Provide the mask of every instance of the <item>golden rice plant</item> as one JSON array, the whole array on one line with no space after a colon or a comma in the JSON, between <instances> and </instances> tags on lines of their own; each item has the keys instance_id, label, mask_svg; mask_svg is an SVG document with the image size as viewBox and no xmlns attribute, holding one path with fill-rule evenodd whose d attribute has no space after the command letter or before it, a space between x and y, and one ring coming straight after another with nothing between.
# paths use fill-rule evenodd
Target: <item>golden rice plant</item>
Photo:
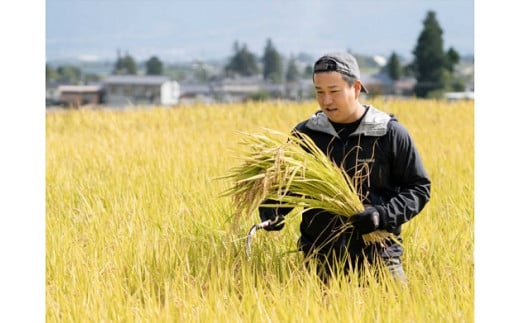
<instances>
[{"instance_id":1,"label":"golden rice plant","mask_svg":"<svg viewBox=\"0 0 520 323\"><path fill-rule=\"evenodd\" d=\"M305 269L301 253L293 252L299 227L295 209L282 233L258 234L261 245L251 262L245 260L243 246L244 237L234 233L248 230L251 219L243 219L236 227L225 221L235 208L230 197L218 198L231 182L211 180L227 173L231 167L241 162L233 152L239 151L237 132L258 132L259 127L266 126L288 134L295 124L316 111L316 102L258 102L172 108L46 110L45 182L45 269L45 322L338 322L472 322L486 312L486 306L474 306L483 295L474 291L483 276L475 277L475 224L474 109L473 101L457 101L374 98L373 105L397 116L414 138L432 182L432 198L420 214L402 227L405 251L403 258L409 286L402 288L389 279L368 285L358 284L358 275L336 275L325 288L314 272Z\"/></svg>"},{"instance_id":2,"label":"golden rice plant","mask_svg":"<svg viewBox=\"0 0 520 323\"><path fill-rule=\"evenodd\" d=\"M232 179L233 185L223 193L226 196L230 195L236 209L234 216L238 217L245 213L249 217L259 206L272 207L302 207L306 209L320 209L349 218L353 215L365 210L357 192L356 182L340 167L330 160L305 133L293 133L288 136L271 129L265 129L265 134L242 133L242 140L241 144L248 148L243 155L241 164L231 169L228 175L223 177ZM368 243L381 241L392 236L388 231L377 230L362 237ZM353 225L346 221L344 229ZM266 203L267 199L278 203Z\"/></svg>"}]
</instances>

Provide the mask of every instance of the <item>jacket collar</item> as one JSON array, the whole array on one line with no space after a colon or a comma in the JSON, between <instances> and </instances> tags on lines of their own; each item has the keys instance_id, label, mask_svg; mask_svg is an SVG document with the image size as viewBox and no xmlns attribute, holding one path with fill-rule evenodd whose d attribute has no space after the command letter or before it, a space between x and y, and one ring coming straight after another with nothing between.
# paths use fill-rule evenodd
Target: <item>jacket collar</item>
<instances>
[{"instance_id":1,"label":"jacket collar","mask_svg":"<svg viewBox=\"0 0 520 323\"><path fill-rule=\"evenodd\" d=\"M387 125L391 118L388 114L377 109L370 105L363 105L368 108L368 110L357 129L350 135L355 135L362 134L366 136L382 136L386 134L387 130ZM339 136L334 128L326 116L322 111L318 111L307 121L307 127L313 130L323 132L339 138Z\"/></svg>"}]
</instances>

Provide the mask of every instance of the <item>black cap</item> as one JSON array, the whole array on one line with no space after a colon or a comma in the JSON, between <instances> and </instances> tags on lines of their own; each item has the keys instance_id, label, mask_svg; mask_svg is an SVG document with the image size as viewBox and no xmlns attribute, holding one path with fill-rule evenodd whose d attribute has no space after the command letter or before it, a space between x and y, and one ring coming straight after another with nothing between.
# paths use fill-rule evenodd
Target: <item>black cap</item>
<instances>
[{"instance_id":1,"label":"black cap","mask_svg":"<svg viewBox=\"0 0 520 323\"><path fill-rule=\"evenodd\" d=\"M360 72L359 67L355 58L355 57L348 53L337 52L339 53L330 53L325 55L321 57L315 62L314 67L314 73L326 72L335 71L353 78L357 80L361 81ZM368 93L368 92L361 82L361 92Z\"/></svg>"}]
</instances>

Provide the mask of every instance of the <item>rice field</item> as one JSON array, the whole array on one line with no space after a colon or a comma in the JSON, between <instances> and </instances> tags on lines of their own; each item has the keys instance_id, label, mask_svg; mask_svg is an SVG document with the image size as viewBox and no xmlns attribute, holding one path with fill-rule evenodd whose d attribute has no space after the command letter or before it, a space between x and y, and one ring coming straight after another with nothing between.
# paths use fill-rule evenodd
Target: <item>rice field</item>
<instances>
[{"instance_id":1,"label":"rice field","mask_svg":"<svg viewBox=\"0 0 520 323\"><path fill-rule=\"evenodd\" d=\"M230 183L218 179L241 161L237 151L240 132L255 133L266 127L288 133L296 123L310 116L319 107L313 102L294 103L274 102L164 108L136 108L125 110L95 110L49 111L46 115L46 322L442 322L474 322L474 157L474 102L452 102L429 100L374 100L369 102L381 110L394 113L412 134L432 181L432 199L418 217L403 226L405 254L403 260L409 282L407 287L397 286L390 280L364 285L339 276L324 288L316 276L306 270L296 247L299 219L297 213L288 219L285 229L279 232L258 231L254 238L249 261L245 253L246 234L251 225L259 221L258 214L233 222L234 207L229 197L220 196Z\"/></svg>"}]
</instances>

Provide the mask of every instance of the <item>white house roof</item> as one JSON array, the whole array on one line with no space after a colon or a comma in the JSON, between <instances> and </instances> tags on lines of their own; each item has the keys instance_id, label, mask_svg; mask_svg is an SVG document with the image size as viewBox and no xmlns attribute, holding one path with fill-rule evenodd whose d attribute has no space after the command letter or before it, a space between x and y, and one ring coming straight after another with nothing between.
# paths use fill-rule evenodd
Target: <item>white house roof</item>
<instances>
[{"instance_id":1,"label":"white house roof","mask_svg":"<svg viewBox=\"0 0 520 323\"><path fill-rule=\"evenodd\" d=\"M61 85L59 86L58 87L58 91L61 92L83 92L81 93L88 92L97 92L101 91L102 87L99 85Z\"/></svg>"},{"instance_id":2,"label":"white house roof","mask_svg":"<svg viewBox=\"0 0 520 323\"><path fill-rule=\"evenodd\" d=\"M111 75L104 79L104 84L127 84L150 85L160 85L166 82L171 81L171 78L167 76L145 75Z\"/></svg>"},{"instance_id":3,"label":"white house roof","mask_svg":"<svg viewBox=\"0 0 520 323\"><path fill-rule=\"evenodd\" d=\"M211 93L212 90L210 86L205 84L187 84L184 83L180 84L182 94L188 94L186 93L193 94L193 93L200 94L207 94Z\"/></svg>"}]
</instances>

